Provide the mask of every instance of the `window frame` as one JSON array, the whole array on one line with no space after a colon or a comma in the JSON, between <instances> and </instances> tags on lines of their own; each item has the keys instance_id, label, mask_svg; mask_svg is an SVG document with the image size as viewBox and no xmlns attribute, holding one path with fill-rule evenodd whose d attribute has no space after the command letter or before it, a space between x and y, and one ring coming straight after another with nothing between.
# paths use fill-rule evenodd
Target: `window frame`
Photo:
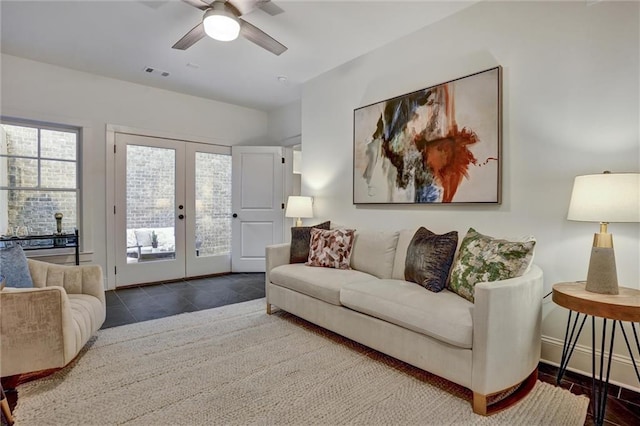
<instances>
[{"instance_id":1,"label":"window frame","mask_svg":"<svg viewBox=\"0 0 640 426\"><path fill-rule=\"evenodd\" d=\"M34 191L60 192L75 193L76 199L76 219L75 217L76 228L82 237L83 234L82 229L82 158L82 142L83 128L78 126L5 116L0 116L0 124L35 129L37 130L37 156L0 154L0 158L12 158L36 160L38 173L36 186L24 187L16 187L0 185L0 190ZM75 160L45 157L41 156L42 150L41 142L42 130L57 131L76 134ZM57 161L69 163L75 163L75 169L76 175L74 188L52 187L42 187L41 183L42 177L42 161Z\"/></svg>"}]
</instances>

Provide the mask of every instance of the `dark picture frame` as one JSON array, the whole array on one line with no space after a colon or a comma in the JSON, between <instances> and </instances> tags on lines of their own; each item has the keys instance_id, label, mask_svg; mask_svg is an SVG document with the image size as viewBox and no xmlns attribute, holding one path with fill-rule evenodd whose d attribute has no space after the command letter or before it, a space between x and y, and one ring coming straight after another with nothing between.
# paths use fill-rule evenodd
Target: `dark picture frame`
<instances>
[{"instance_id":1,"label":"dark picture frame","mask_svg":"<svg viewBox=\"0 0 640 426\"><path fill-rule=\"evenodd\" d=\"M353 151L353 204L439 204L478 203L501 204L502 154L502 66L493 68L359 108L354 110Z\"/></svg>"}]
</instances>

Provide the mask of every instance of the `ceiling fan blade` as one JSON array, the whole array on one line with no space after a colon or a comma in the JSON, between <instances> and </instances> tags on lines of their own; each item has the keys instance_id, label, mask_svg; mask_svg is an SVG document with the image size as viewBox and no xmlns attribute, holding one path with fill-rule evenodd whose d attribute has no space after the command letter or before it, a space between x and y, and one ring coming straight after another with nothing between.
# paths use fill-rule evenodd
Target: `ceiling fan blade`
<instances>
[{"instance_id":1,"label":"ceiling fan blade","mask_svg":"<svg viewBox=\"0 0 640 426\"><path fill-rule=\"evenodd\" d=\"M200 22L177 42L172 46L173 49L186 50L198 41L203 38L206 34L204 30L204 26L202 22Z\"/></svg>"},{"instance_id":2,"label":"ceiling fan blade","mask_svg":"<svg viewBox=\"0 0 640 426\"><path fill-rule=\"evenodd\" d=\"M270 15L274 16L284 12L284 10L279 7L269 0L226 0L228 4L232 4L239 12L239 16L242 16L252 12L257 8L259 8L263 10ZM193 1L203 1L201 0L190 0Z\"/></svg>"},{"instance_id":3,"label":"ceiling fan blade","mask_svg":"<svg viewBox=\"0 0 640 426\"><path fill-rule=\"evenodd\" d=\"M288 48L258 28L244 20L240 18L241 26L240 34L250 41L277 55L283 54Z\"/></svg>"},{"instance_id":4,"label":"ceiling fan blade","mask_svg":"<svg viewBox=\"0 0 640 426\"><path fill-rule=\"evenodd\" d=\"M181 0L184 2L188 4L201 10L205 10L209 8L211 2L207 2L204 0Z\"/></svg>"},{"instance_id":5,"label":"ceiling fan blade","mask_svg":"<svg viewBox=\"0 0 640 426\"><path fill-rule=\"evenodd\" d=\"M275 16L280 14L284 12L285 11L270 0L258 0L257 5L257 7L261 9L267 13L272 16Z\"/></svg>"}]
</instances>

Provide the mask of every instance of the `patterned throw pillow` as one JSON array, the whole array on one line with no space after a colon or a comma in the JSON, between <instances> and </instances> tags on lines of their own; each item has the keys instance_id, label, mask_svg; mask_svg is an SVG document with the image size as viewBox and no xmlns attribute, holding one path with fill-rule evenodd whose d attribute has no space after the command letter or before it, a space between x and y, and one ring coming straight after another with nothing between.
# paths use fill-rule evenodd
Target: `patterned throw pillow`
<instances>
[{"instance_id":1,"label":"patterned throw pillow","mask_svg":"<svg viewBox=\"0 0 640 426\"><path fill-rule=\"evenodd\" d=\"M312 266L326 267L340 269L350 269L350 260L352 248L354 240L355 229L345 229L323 230L313 228L311 231L311 238L308 262L305 264Z\"/></svg>"},{"instance_id":2,"label":"patterned throw pillow","mask_svg":"<svg viewBox=\"0 0 640 426\"><path fill-rule=\"evenodd\" d=\"M297 263L304 263L308 261L311 235L311 229L314 228L326 230L330 230L330 221L327 221L314 226L304 227L291 227L291 234L290 264Z\"/></svg>"},{"instance_id":3,"label":"patterned throw pillow","mask_svg":"<svg viewBox=\"0 0 640 426\"><path fill-rule=\"evenodd\" d=\"M407 254L405 264L405 280L414 282L433 292L439 292L445 288L457 246L458 237L458 233L454 231L441 235L435 234L424 227L420 227L413 237L407 250Z\"/></svg>"},{"instance_id":4,"label":"patterned throw pillow","mask_svg":"<svg viewBox=\"0 0 640 426\"><path fill-rule=\"evenodd\" d=\"M462 297L472 302L474 301L474 285L480 282L489 282L512 278L522 275L527 269L532 260L535 241L519 242L508 241L503 239L496 239L479 233L471 227L462 241L459 253L454 264L448 288Z\"/></svg>"},{"instance_id":5,"label":"patterned throw pillow","mask_svg":"<svg viewBox=\"0 0 640 426\"><path fill-rule=\"evenodd\" d=\"M33 284L26 257L21 246L15 243L13 247L5 248L0 249L0 274L6 278L6 287L27 288L32 288Z\"/></svg>"}]
</instances>

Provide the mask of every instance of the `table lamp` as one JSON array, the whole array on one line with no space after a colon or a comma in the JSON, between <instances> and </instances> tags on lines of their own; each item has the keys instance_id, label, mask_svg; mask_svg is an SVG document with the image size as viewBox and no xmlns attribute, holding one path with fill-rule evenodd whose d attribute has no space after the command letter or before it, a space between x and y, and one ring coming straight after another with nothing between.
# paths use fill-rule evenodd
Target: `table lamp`
<instances>
[{"instance_id":1,"label":"table lamp","mask_svg":"<svg viewBox=\"0 0 640 426\"><path fill-rule=\"evenodd\" d=\"M313 218L312 198L307 196L289 196L288 198L286 211L285 212L285 217L297 218L296 223L296 227L302 226L302 222L301 218Z\"/></svg>"},{"instance_id":2,"label":"table lamp","mask_svg":"<svg viewBox=\"0 0 640 426\"><path fill-rule=\"evenodd\" d=\"M619 294L612 235L607 232L607 225L611 222L640 222L640 173L611 173L606 171L602 174L577 176L574 181L567 219L574 221L600 222L600 232L595 234L591 254L586 285L586 291L604 294Z\"/></svg>"}]
</instances>

